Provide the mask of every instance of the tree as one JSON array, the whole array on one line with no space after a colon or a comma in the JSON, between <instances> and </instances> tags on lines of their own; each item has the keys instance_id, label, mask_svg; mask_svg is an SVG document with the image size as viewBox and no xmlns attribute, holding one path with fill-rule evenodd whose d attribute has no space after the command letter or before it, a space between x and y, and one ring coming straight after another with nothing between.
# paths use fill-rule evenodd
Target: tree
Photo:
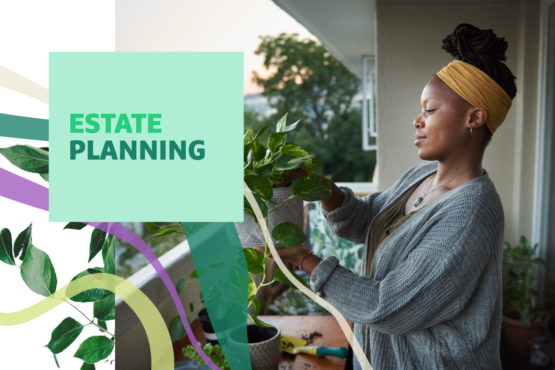
<instances>
[{"instance_id":1,"label":"tree","mask_svg":"<svg viewBox=\"0 0 555 370\"><path fill-rule=\"evenodd\" d=\"M250 112L246 112L246 122L249 127L260 127L276 120L287 112L290 123L302 118L301 127L287 139L302 146L309 152L315 154L323 167L317 170L335 181L371 181L376 160L374 152L363 152L361 148L362 141L360 104L356 104L352 101L359 90L361 81L338 61L325 47L316 41L308 39L299 40L297 34L288 35L283 33L276 37L261 36L261 42L254 54L264 55L264 66L273 73L267 78L263 78L253 71L253 80L264 89L263 95L268 99L269 105L278 111L269 118L257 117Z\"/></svg>"}]
</instances>

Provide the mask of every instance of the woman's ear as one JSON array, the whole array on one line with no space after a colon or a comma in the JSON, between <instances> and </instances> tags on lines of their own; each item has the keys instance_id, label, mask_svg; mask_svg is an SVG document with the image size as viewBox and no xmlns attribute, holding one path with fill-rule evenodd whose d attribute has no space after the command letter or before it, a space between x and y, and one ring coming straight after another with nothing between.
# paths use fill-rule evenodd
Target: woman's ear
<instances>
[{"instance_id":1,"label":"woman's ear","mask_svg":"<svg viewBox=\"0 0 555 370\"><path fill-rule=\"evenodd\" d=\"M485 124L487 117L487 113L486 109L482 108L472 108L472 110L470 114L470 119L467 124L469 128L475 128L473 129L480 127Z\"/></svg>"}]
</instances>

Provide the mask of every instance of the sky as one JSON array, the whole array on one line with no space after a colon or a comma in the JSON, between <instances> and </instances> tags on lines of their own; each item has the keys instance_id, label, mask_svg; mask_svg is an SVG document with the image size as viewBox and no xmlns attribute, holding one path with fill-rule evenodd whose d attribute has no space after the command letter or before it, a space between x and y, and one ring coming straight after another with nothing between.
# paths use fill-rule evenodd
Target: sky
<instances>
[{"instance_id":1,"label":"sky","mask_svg":"<svg viewBox=\"0 0 555 370\"><path fill-rule=\"evenodd\" d=\"M288 33L298 33L300 37L316 39L308 30L270 0L235 0L231 1L215 0L192 1L188 0L118 0L116 4L116 51L244 51L244 69L245 95L262 91L252 80L252 71L256 70L261 76L267 76L266 70L262 65L264 57L253 55L260 42L259 35L276 36L283 32Z\"/></svg>"}]
</instances>

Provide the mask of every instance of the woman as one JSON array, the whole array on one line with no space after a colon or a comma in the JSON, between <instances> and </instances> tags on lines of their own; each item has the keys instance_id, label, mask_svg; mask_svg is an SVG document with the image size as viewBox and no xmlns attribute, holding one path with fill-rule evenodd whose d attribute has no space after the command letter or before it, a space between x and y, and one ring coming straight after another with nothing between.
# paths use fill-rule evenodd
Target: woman
<instances>
[{"instance_id":1,"label":"woman","mask_svg":"<svg viewBox=\"0 0 555 370\"><path fill-rule=\"evenodd\" d=\"M481 30L469 24L461 24L444 39L442 48L456 59L434 76L424 88L421 98L422 112L414 121L418 154L425 162L406 171L390 189L358 199L350 189L333 186L332 198L321 201L329 227L339 236L357 243L366 243L360 277L340 265L334 255L321 259L302 246L278 250L280 257L299 266L309 274L313 290L339 310L346 319L355 323L354 333L375 370L420 369L501 369L499 349L502 308L502 248L504 225L504 215L500 198L488 174L481 166L485 149L495 131L503 121L516 93L515 78L504 62L507 42L495 35L492 30ZM291 174L287 181L293 181L305 175L305 170ZM355 369L362 368L355 358Z\"/></svg>"}]
</instances>

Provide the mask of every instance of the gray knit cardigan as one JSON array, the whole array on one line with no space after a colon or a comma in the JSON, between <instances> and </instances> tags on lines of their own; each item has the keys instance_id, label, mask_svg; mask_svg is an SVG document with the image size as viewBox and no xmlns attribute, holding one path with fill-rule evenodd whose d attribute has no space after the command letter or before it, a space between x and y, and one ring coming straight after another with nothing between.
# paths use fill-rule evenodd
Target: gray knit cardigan
<instances>
[{"instance_id":1,"label":"gray knit cardigan","mask_svg":"<svg viewBox=\"0 0 555 370\"><path fill-rule=\"evenodd\" d=\"M418 212L385 239L379 247L372 261L370 277L358 276L340 265L336 257L328 256L315 268L311 276L311 286L320 296L335 307L346 319L355 323L353 333L362 346L361 324L367 324L365 353L374 370L427 369L501 369L499 350L502 310L502 249L504 226L504 214L501 201L493 183L487 174L473 179L445 193ZM366 243L361 271L366 271L368 236L371 223L379 213L417 182L437 171L437 161L423 163L410 169L390 188L382 192L373 193L364 198L356 198L350 188L340 187L345 196L342 206L331 212L323 211L329 226L336 235L356 243ZM362 369L355 357L354 369Z\"/></svg>"}]
</instances>

